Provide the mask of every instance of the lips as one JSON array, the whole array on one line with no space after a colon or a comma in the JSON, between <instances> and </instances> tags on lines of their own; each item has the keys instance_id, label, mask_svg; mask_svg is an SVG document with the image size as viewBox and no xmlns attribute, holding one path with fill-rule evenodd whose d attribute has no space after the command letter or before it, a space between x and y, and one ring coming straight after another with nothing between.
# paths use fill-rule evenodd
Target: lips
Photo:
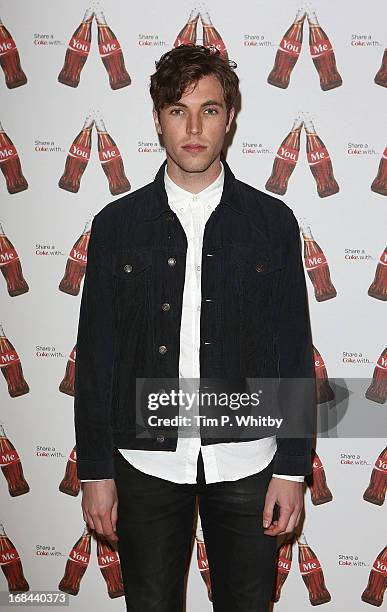
<instances>
[{"instance_id":1,"label":"lips","mask_svg":"<svg viewBox=\"0 0 387 612\"><path fill-rule=\"evenodd\" d=\"M205 146L196 144L189 144L182 147L185 150L189 152L200 152L205 150L206 148Z\"/></svg>"}]
</instances>

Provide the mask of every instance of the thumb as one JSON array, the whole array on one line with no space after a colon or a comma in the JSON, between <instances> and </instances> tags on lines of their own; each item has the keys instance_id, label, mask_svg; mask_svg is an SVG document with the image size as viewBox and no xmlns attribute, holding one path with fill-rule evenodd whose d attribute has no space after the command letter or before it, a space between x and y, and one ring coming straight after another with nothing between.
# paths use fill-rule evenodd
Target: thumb
<instances>
[{"instance_id":1,"label":"thumb","mask_svg":"<svg viewBox=\"0 0 387 612\"><path fill-rule=\"evenodd\" d=\"M264 528L268 528L272 521L273 511L275 503L275 500L271 498L266 497L265 503L263 511L263 526Z\"/></svg>"}]
</instances>

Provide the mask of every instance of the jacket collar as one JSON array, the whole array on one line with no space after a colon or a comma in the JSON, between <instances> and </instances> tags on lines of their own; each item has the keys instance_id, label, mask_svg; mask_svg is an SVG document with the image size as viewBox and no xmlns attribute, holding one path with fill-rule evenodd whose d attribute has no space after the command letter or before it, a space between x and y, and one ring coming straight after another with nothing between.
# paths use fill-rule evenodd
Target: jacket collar
<instances>
[{"instance_id":1,"label":"jacket collar","mask_svg":"<svg viewBox=\"0 0 387 612\"><path fill-rule=\"evenodd\" d=\"M170 213L173 211L169 205L167 194L165 188L164 176L167 160L165 160L158 171L153 182L153 188L152 195L147 202L147 208L145 216L145 220L153 220L157 218L163 213ZM234 175L224 158L222 156L222 161L224 168L224 182L222 194L219 206L228 206L236 212L242 214L247 214L244 209L241 201L236 192L236 180Z\"/></svg>"}]
</instances>

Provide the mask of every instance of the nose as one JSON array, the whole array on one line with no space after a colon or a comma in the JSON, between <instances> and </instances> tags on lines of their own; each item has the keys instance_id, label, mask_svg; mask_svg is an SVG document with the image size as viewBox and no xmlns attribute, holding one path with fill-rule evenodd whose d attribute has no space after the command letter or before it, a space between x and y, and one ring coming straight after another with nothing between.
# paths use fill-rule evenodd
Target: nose
<instances>
[{"instance_id":1,"label":"nose","mask_svg":"<svg viewBox=\"0 0 387 612\"><path fill-rule=\"evenodd\" d=\"M188 118L187 123L186 129L188 134L200 134L202 131L202 122L200 114L190 114Z\"/></svg>"}]
</instances>

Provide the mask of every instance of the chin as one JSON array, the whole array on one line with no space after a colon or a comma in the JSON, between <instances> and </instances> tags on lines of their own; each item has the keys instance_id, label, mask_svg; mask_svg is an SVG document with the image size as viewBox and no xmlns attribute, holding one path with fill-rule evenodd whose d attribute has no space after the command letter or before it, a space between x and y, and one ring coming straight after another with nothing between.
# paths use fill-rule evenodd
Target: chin
<instances>
[{"instance_id":1,"label":"chin","mask_svg":"<svg viewBox=\"0 0 387 612\"><path fill-rule=\"evenodd\" d=\"M214 161L213 159L209 160L201 160L198 159L194 160L176 160L177 165L185 172L190 173L198 173L205 172L211 165Z\"/></svg>"},{"instance_id":2,"label":"chin","mask_svg":"<svg viewBox=\"0 0 387 612\"><path fill-rule=\"evenodd\" d=\"M209 168L210 164L201 164L199 165L182 165L180 166L183 171L189 173L200 173L204 172Z\"/></svg>"}]
</instances>

